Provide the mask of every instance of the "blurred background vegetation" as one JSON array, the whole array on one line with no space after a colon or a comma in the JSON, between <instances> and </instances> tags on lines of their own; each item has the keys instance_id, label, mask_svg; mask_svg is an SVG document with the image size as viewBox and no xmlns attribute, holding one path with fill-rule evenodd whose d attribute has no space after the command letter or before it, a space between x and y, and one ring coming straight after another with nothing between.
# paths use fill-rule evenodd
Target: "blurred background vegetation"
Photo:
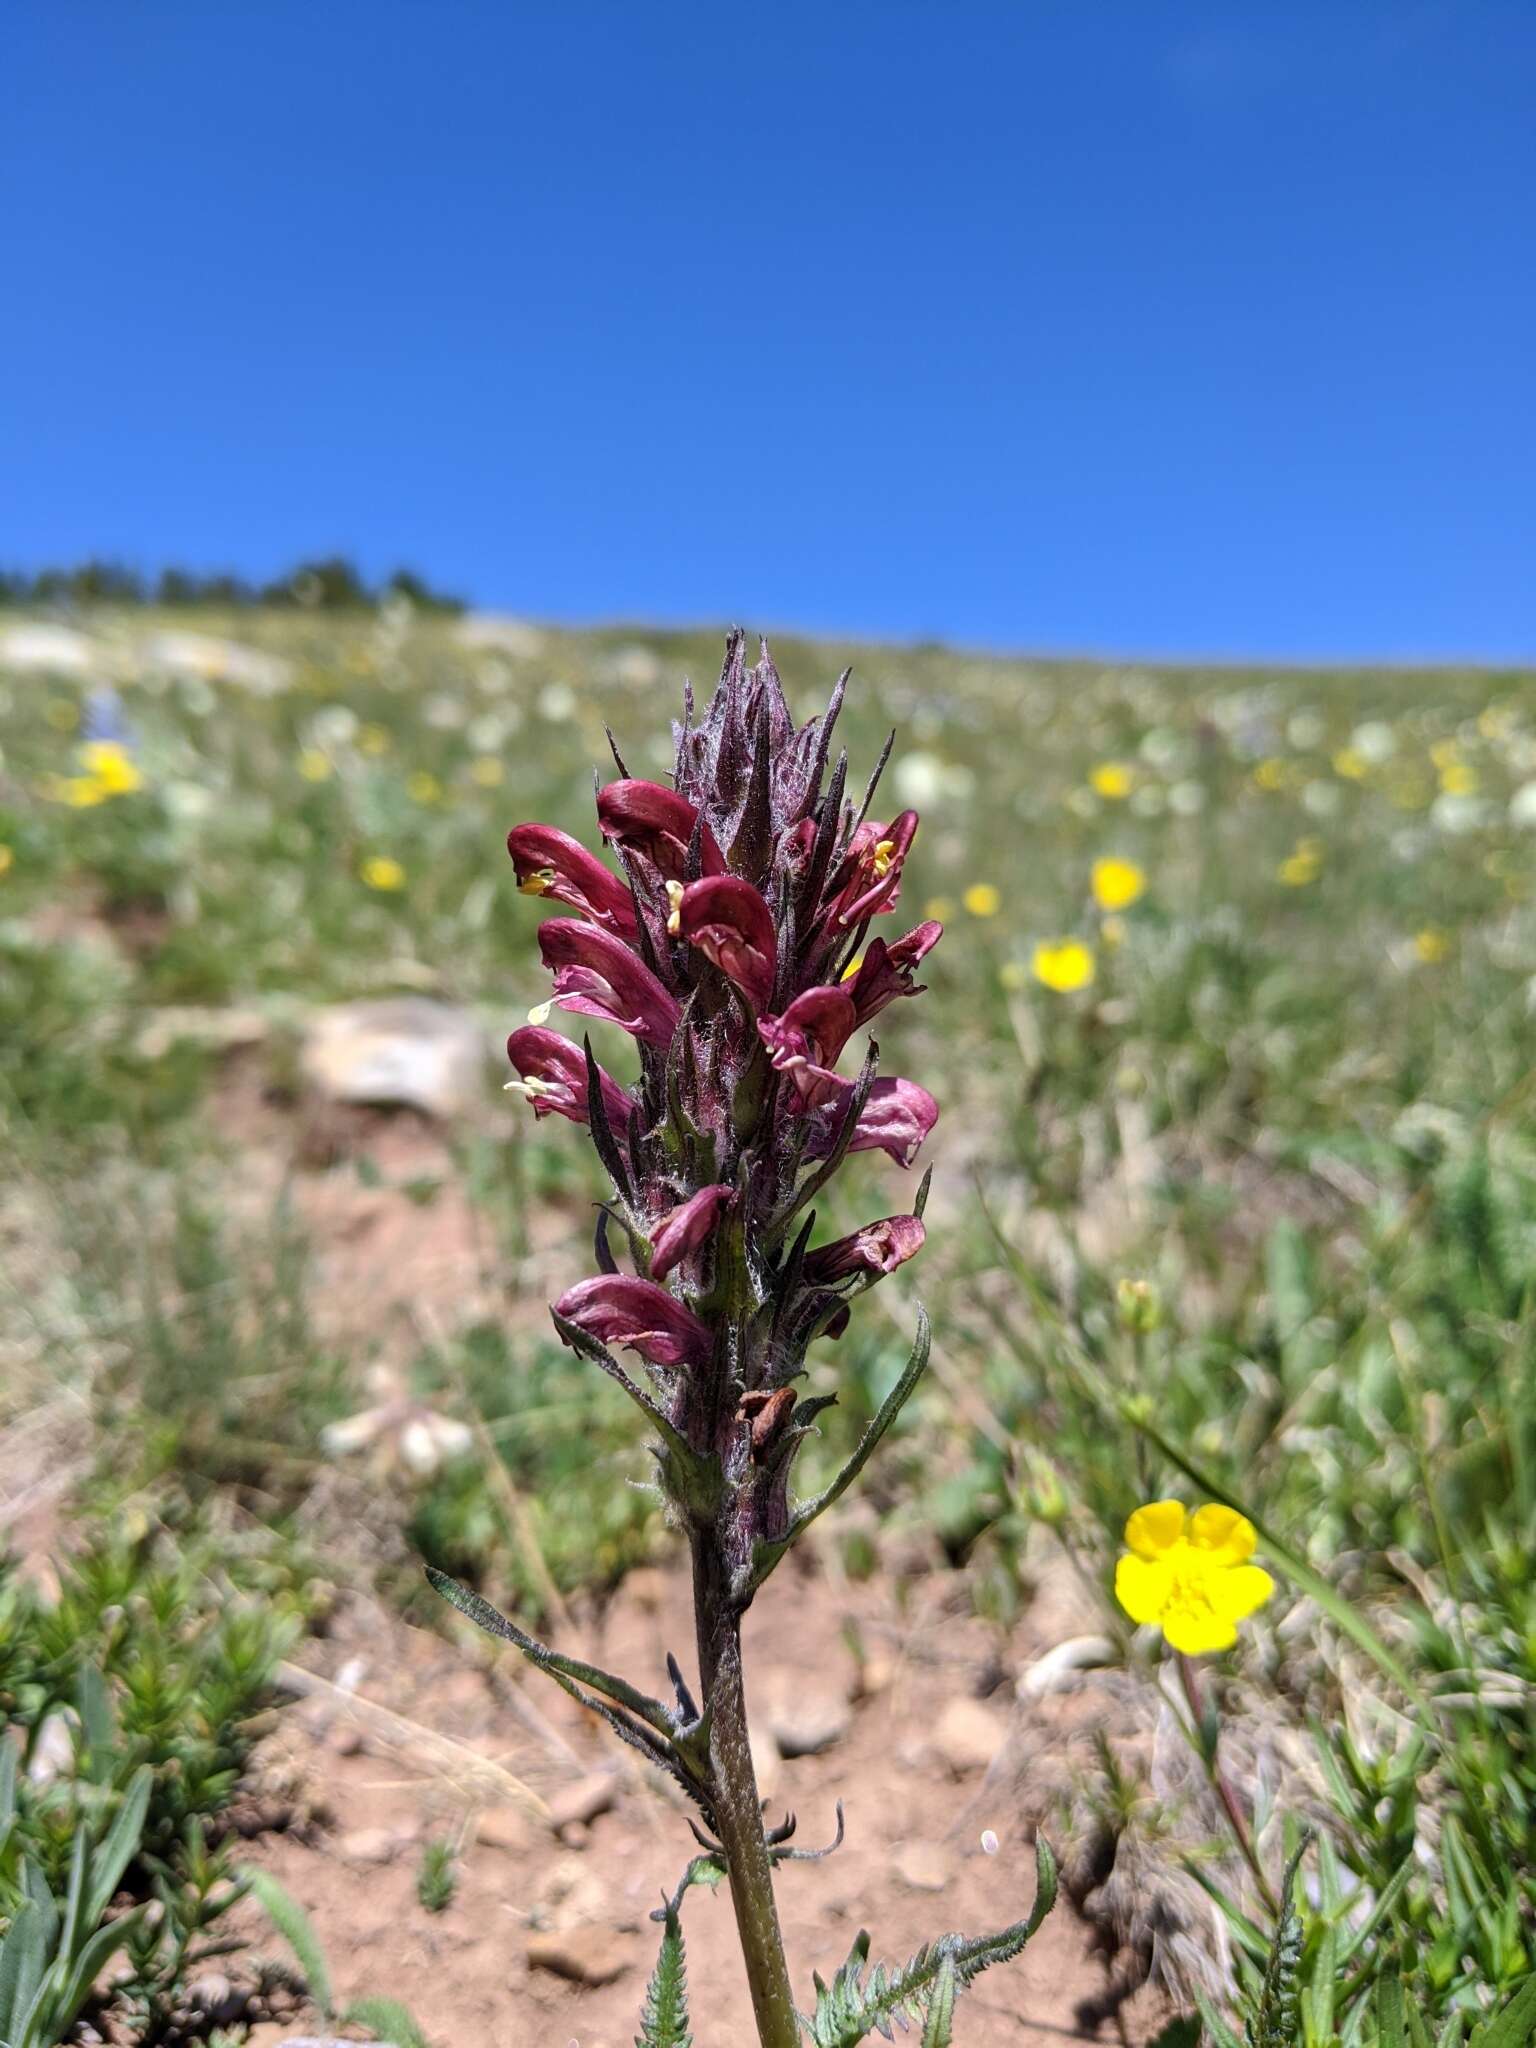
<instances>
[{"instance_id":1,"label":"blurred background vegetation","mask_svg":"<svg viewBox=\"0 0 1536 2048\"><path fill-rule=\"evenodd\" d=\"M928 1253L821 1350L812 1392L838 1392L819 1453L833 1460L900 1370L917 1286L939 1332L935 1375L874 1474L870 1505L826 1526L842 1568L858 1576L952 1569L969 1605L1005 1633L1061 1560L1094 1592L1117 1662L1147 1664L1108 1594L1125 1515L1161 1493L1230 1498L1258 1523L1283 1593L1244 1635L1222 1697L1270 1758L1253 1783L1267 1840L1319 1833L1306 1899L1308 2041L1373 2039L1382 1973L1402 1972L1431 2038L1455 2040L1536 1958L1536 1149L1529 1047L1536 994L1536 677L1471 670L1278 670L1059 662L776 638L772 650L802 717L853 663L845 735L860 773L901 729L882 804L923 813L900 914L946 921L925 1001L884 1018L882 1060L940 1098ZM707 692L720 656L716 633L565 632L459 613L404 572L372 591L343 563L314 563L270 591L101 569L7 583L0 629L0 1490L10 1531L48 1520L70 1575L55 1603L11 1582L0 1697L31 1753L61 1712L80 1750L0 1848L0 1909L63 1872L82 1814L103 1832L141 1762L155 1773L139 1882L180 1902L183 1959L136 1955L132 1999L170 2027L203 1904L229 1876L207 1865L201 1830L231 1794L240 1716L316 1603L313 1550L410 1607L424 1556L530 1616L609 1587L666 1549L624 1403L552 1338L541 1304L585 1266L594 1183L584 1149L500 1093L495 1046L545 992L502 835L532 817L592 841L591 792L613 732L634 774L664 775L681 677ZM451 1104L348 1079L314 1053L339 1005L402 1000L393 1029L452 1031L478 1049ZM1111 1760L1069 1823L1149 1844L1179 1833L1165 1801ZM1206 1874L1243 1980L1261 1967L1272 1927L1241 1877L1182 1838L1173 1859ZM829 1231L904 1206L911 1187L879 1156L849 1170ZM348 1293L348 1219L385 1201L402 1222ZM90 1727L125 1729L109 1769Z\"/></svg>"}]
</instances>

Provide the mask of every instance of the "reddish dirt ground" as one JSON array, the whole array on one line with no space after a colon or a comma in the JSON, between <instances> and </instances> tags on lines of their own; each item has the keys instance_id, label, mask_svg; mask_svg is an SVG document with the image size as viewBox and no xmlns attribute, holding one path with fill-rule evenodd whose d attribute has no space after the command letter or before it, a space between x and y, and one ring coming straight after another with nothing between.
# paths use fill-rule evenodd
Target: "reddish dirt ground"
<instances>
[{"instance_id":1,"label":"reddish dirt ground","mask_svg":"<svg viewBox=\"0 0 1536 2048\"><path fill-rule=\"evenodd\" d=\"M283 1709L264 1756L275 1777L304 1783L324 1815L322 1826L260 1839L253 1852L312 1913L329 1957L339 1999L392 1994L410 2005L433 2042L504 2048L630 2048L658 1933L647 1916L693 1852L680 1801L559 1691L466 1635L453 1641L356 1608L309 1660L356 1684L352 1698L324 1688ZM931 1579L898 1620L885 1591L786 1568L748 1619L756 1746L762 1752L771 1818L792 1806L806 1847L831 1839L836 1800L845 1801L848 1838L834 1857L781 1870L779 1896L794 1977L810 2003L812 1969L830 1976L862 1925L875 1933L874 1955L898 1961L944 1930L982 1931L1021 1916L1033 1895L1034 1861L1019 1790L1037 1734L1013 1706L1012 1672L1043 1643L1025 1625L1010 1644L955 1610L958 1582ZM1020 2048L1085 2038L1077 2008L1106 1982L1085 1927L1064 1900L1021 1960L981 1978L962 2004L959 2039L970 2048ZM690 1666L686 1584L677 1572L636 1572L602 1622L575 1632L582 1649L657 1690L667 1647ZM691 1893L684 1910L695 2037L702 2048L754 2039L726 1894ZM498 1769L555 1808L604 1769L618 1772L611 1805L556 1837ZM464 1841L457 1894L445 1912L429 1914L415 1896L423 1843L446 1835ZM1162 2017L1144 1995L1098 2038L1145 2042ZM577 1984L529 1961L542 1936L607 1982ZM772 1730L789 1728L788 1742L843 1727L823 1752L781 1759ZM294 2023L257 2029L257 2048L311 2029ZM852 1626L862 1639L864 1685L844 1633Z\"/></svg>"}]
</instances>

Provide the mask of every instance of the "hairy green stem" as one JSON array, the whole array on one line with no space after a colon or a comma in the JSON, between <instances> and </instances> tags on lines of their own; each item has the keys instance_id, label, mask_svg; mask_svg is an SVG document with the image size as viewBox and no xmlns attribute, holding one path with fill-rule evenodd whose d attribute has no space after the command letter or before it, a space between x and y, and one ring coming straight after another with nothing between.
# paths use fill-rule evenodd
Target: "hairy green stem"
<instances>
[{"instance_id":1,"label":"hairy green stem","mask_svg":"<svg viewBox=\"0 0 1536 2048\"><path fill-rule=\"evenodd\" d=\"M693 1535L695 1619L703 1696L711 1715L711 1749L716 1795L714 1819L728 1860L728 1876L761 2048L798 2048L800 2037L774 1895L772 1862L764 1832L761 1805L749 1743L741 1653L740 1612L730 1593L729 1574L714 1530L696 1529Z\"/></svg>"}]
</instances>

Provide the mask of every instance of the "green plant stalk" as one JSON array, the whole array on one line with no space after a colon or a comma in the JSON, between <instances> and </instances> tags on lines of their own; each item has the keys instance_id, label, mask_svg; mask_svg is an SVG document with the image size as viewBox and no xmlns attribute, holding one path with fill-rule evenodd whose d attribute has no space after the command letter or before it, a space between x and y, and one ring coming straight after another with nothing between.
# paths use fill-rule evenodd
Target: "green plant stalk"
<instances>
[{"instance_id":1,"label":"green plant stalk","mask_svg":"<svg viewBox=\"0 0 1536 2048\"><path fill-rule=\"evenodd\" d=\"M695 1620L701 1684L711 1723L711 1752L715 1789L714 1816L721 1846L726 1850L728 1879L761 2048L798 2048L801 2036L791 1988L773 1887L773 1872L749 1741L741 1651L740 1609L731 1594L728 1569L714 1528L695 1528L692 1538Z\"/></svg>"},{"instance_id":2,"label":"green plant stalk","mask_svg":"<svg viewBox=\"0 0 1536 2048\"><path fill-rule=\"evenodd\" d=\"M1254 1877L1263 1903L1272 1916L1278 1918L1281 1908L1257 1853L1249 1825L1236 1794L1219 1761L1219 1726L1208 1750L1203 1737L1205 1705L1193 1659L1180 1652L1177 1659L1182 1685L1192 1718L1194 1743L1204 1765L1209 1782L1221 1805L1236 1843Z\"/></svg>"}]
</instances>

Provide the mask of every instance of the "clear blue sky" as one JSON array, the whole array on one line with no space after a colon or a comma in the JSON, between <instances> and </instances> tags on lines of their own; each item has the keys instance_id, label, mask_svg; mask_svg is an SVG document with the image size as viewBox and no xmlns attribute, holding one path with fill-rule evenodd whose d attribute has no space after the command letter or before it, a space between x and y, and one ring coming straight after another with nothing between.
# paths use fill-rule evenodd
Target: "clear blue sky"
<instances>
[{"instance_id":1,"label":"clear blue sky","mask_svg":"<svg viewBox=\"0 0 1536 2048\"><path fill-rule=\"evenodd\" d=\"M11 0L1 49L0 563L29 566L89 553L270 575L301 554L345 549L375 574L404 561L484 604L551 618L749 621L1039 649L1503 657L1536 655L1536 7L1531 0L1177 6L1153 0L822 0L761 5L414 0Z\"/></svg>"}]
</instances>

